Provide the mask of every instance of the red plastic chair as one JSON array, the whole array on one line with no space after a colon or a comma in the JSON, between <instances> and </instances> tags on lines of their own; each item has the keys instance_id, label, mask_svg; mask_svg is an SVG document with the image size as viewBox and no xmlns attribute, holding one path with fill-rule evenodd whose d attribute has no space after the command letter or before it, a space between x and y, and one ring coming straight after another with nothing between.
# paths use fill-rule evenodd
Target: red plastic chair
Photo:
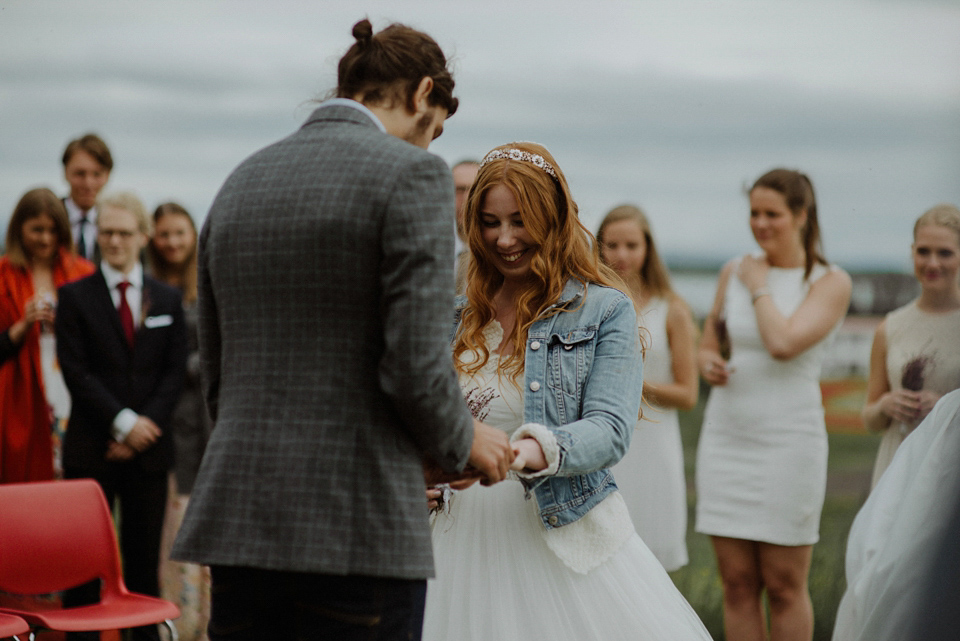
<instances>
[{"instance_id":1,"label":"red plastic chair","mask_svg":"<svg viewBox=\"0 0 960 641\"><path fill-rule=\"evenodd\" d=\"M109 630L164 623L175 641L178 635L171 621L181 615L176 605L163 599L129 592L123 581L117 543L112 518L101 489L95 481L88 479L0 485L0 590L23 595L45 594L59 591L98 579L102 579L101 600L98 604L58 610L27 611L0 607L0 611L23 618L34 630L40 628L68 632Z\"/></svg>"},{"instance_id":2,"label":"red plastic chair","mask_svg":"<svg viewBox=\"0 0 960 641\"><path fill-rule=\"evenodd\" d=\"M0 613L0 639L13 638L17 639L17 635L23 634L30 631L29 625L22 618L8 614Z\"/></svg>"}]
</instances>

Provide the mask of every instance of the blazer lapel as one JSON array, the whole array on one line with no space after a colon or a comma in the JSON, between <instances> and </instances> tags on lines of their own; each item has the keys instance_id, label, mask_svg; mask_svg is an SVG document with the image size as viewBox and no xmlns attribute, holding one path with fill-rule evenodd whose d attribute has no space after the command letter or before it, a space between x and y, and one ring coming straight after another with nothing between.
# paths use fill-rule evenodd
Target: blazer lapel
<instances>
[{"instance_id":1,"label":"blazer lapel","mask_svg":"<svg viewBox=\"0 0 960 641\"><path fill-rule=\"evenodd\" d=\"M108 318L114 334L127 350L131 349L122 327L117 309L114 304L102 270L98 269L96 273L98 277L97 280L95 303L98 309L98 314Z\"/></svg>"}]
</instances>

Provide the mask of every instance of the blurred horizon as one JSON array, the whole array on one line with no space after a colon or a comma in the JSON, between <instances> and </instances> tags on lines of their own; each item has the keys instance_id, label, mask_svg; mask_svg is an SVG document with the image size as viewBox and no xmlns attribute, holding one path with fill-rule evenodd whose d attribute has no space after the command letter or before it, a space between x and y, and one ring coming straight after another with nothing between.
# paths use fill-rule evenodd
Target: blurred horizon
<instances>
[{"instance_id":1,"label":"blurred horizon","mask_svg":"<svg viewBox=\"0 0 960 641\"><path fill-rule=\"evenodd\" d=\"M222 181L247 155L295 131L335 83L335 64L351 42L351 25L366 15L378 30L397 20L432 34L452 61L462 106L430 149L451 164L512 140L537 140L549 149L568 178L584 224L593 232L605 212L624 201L638 204L649 214L660 249L672 265L715 266L753 249L744 187L773 166L805 170L816 187L826 257L851 271L911 272L909 253L913 221L935 203L960 201L960 3L929 0L788 0L783 2L680 0L599 0L595 3L409 0L318 3L307 0L176 0L134 3L111 0L63 0L54 4L8 0L0 9L0 223L4 228L16 202L27 189L42 185L66 195L60 157L68 140L94 130L110 145L116 164L107 190L134 190L151 210L162 201L177 200L201 223Z\"/></svg>"}]
</instances>

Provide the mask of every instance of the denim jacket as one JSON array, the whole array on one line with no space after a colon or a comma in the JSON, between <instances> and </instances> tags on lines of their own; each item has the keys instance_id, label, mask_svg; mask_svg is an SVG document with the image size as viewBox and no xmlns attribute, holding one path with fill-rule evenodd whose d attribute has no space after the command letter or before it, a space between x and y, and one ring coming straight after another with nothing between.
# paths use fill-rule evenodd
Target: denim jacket
<instances>
[{"instance_id":1,"label":"denim jacket","mask_svg":"<svg viewBox=\"0 0 960 641\"><path fill-rule=\"evenodd\" d=\"M523 377L524 423L545 425L557 447L538 439L549 461L556 459L545 471L521 476L528 496L534 495L541 521L547 530L577 521L617 488L609 469L627 452L639 410L642 391L642 355L635 311L629 298L615 289L572 281L567 282L559 300L554 306L565 310L535 321L528 332ZM466 299L458 297L454 331L458 329Z\"/></svg>"}]
</instances>

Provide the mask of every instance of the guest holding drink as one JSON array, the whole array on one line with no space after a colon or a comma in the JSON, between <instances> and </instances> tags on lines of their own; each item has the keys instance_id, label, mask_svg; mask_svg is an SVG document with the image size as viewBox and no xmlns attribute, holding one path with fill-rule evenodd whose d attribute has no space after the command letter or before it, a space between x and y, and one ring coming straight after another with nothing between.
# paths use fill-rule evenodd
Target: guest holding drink
<instances>
[{"instance_id":1,"label":"guest holding drink","mask_svg":"<svg viewBox=\"0 0 960 641\"><path fill-rule=\"evenodd\" d=\"M943 394L960 387L960 210L954 205L940 204L925 212L915 223L912 250L914 273L921 287L919 298L888 314L876 330L872 346L866 403L862 413L864 424L869 430L883 434L873 472L872 487L876 485L903 440L929 412Z\"/></svg>"},{"instance_id":2,"label":"guest holding drink","mask_svg":"<svg viewBox=\"0 0 960 641\"><path fill-rule=\"evenodd\" d=\"M195 224L187 210L177 203L170 202L159 205L153 215L153 234L146 251L154 278L181 290L189 349L185 382L171 419L175 456L174 467L164 526L161 557L161 595L179 606L182 614L175 622L181 641L190 641L203 637L209 616L210 590L209 569L198 565L169 560L170 551L184 515L212 427L200 389L197 314L197 232Z\"/></svg>"},{"instance_id":3,"label":"guest holding drink","mask_svg":"<svg viewBox=\"0 0 960 641\"><path fill-rule=\"evenodd\" d=\"M807 582L813 544L818 540L819 521L826 488L827 440L819 381L820 368L830 340L847 311L851 289L850 276L822 256L814 187L807 176L794 170L775 169L758 178L749 191L751 230L761 252L731 260L722 270L713 307L706 322L698 356L699 373L713 386L705 413L697 457L697 531L711 536L723 585L724 624L727 641L766 639L767 635L762 597L766 591L770 615L770 640L812 639L813 613ZM729 361L721 356L717 323L723 313L732 351Z\"/></svg>"},{"instance_id":4,"label":"guest holding drink","mask_svg":"<svg viewBox=\"0 0 960 641\"><path fill-rule=\"evenodd\" d=\"M602 259L615 270L624 282L640 311L640 323L648 337L644 358L644 396L650 407L636 424L629 451L613 469L614 476L628 506L636 530L667 571L674 571L687 564L688 558L685 541L687 521L686 485L678 409L690 409L696 404L698 393L696 358L696 330L689 305L673 291L667 269L659 255L648 219L641 209L632 205L622 205L611 210L600 224L597 237Z\"/></svg>"},{"instance_id":5,"label":"guest holding drink","mask_svg":"<svg viewBox=\"0 0 960 641\"><path fill-rule=\"evenodd\" d=\"M57 287L92 273L95 266L74 253L69 221L62 201L50 189L38 188L25 193L16 206L9 222L6 239L6 255L0 259L0 402L0 482L6 483L54 479L59 468L58 450L63 427L70 410L70 399L57 365L53 324L56 312Z\"/></svg>"}]
</instances>

